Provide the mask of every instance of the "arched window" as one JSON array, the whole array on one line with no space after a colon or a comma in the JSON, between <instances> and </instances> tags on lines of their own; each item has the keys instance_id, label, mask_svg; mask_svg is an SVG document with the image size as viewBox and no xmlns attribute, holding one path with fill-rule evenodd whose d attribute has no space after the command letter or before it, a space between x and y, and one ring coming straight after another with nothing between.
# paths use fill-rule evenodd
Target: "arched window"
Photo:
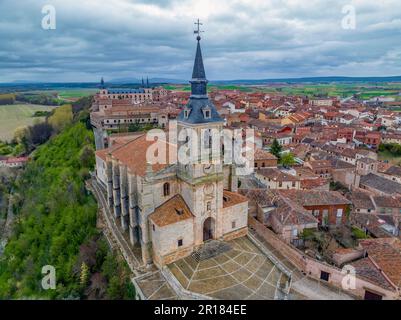
<instances>
[{"instance_id":1,"label":"arched window","mask_svg":"<svg viewBox=\"0 0 401 320\"><path fill-rule=\"evenodd\" d=\"M167 181L163 186L163 195L165 196L169 196L170 194L170 185Z\"/></svg>"}]
</instances>

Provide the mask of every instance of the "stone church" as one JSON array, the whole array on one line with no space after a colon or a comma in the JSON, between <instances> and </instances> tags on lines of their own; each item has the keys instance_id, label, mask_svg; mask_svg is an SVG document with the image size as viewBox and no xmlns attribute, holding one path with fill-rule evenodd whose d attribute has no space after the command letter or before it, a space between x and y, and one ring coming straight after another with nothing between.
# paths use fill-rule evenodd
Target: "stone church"
<instances>
[{"instance_id":1,"label":"stone church","mask_svg":"<svg viewBox=\"0 0 401 320\"><path fill-rule=\"evenodd\" d=\"M207 241L213 239L228 240L246 235L248 231L247 225L248 203L247 198L237 193L238 181L235 164L225 165L222 160L209 164L203 164L199 161L192 160L187 164L176 163L170 164L150 164L146 158L146 151L155 141L147 141L145 133L126 140L118 138L109 148L96 151L96 173L98 182L107 190L108 204L124 230L129 233L131 244L140 250L144 264L154 263L160 267L189 255L200 247ZM205 130L223 130L223 121L207 94L207 82L203 62L200 43L201 39L198 35L195 59L191 82L191 93L190 100L177 119L177 130L194 130L200 138ZM177 146L169 148L170 152L177 152ZM203 139L198 144L204 143Z\"/></svg>"}]
</instances>

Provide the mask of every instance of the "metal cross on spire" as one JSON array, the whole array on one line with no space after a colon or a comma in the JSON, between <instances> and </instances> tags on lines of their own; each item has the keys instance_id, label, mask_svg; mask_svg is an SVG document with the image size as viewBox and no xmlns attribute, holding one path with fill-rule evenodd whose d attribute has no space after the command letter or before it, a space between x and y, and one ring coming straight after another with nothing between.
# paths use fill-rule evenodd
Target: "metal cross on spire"
<instances>
[{"instance_id":1,"label":"metal cross on spire","mask_svg":"<svg viewBox=\"0 0 401 320\"><path fill-rule=\"evenodd\" d=\"M198 21L193 24L197 25L197 30L194 30L194 34L198 34L197 39L199 42L201 39L200 34L204 32L205 31L201 31L200 28L200 26L204 24L202 23L201 23L199 19L196 20Z\"/></svg>"}]
</instances>

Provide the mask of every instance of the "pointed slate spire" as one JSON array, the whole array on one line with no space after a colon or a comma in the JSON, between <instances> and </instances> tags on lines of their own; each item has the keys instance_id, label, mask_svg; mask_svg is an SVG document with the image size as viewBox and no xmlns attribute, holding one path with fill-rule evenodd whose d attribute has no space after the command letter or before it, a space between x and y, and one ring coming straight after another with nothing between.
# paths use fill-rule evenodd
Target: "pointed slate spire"
<instances>
[{"instance_id":1,"label":"pointed slate spire","mask_svg":"<svg viewBox=\"0 0 401 320\"><path fill-rule=\"evenodd\" d=\"M191 98L203 98L207 97L207 84L208 82L206 78L201 49L200 42L201 38L198 34L197 39L197 47L195 57L194 65L193 69L192 78L190 82L191 84Z\"/></svg>"},{"instance_id":2,"label":"pointed slate spire","mask_svg":"<svg viewBox=\"0 0 401 320\"><path fill-rule=\"evenodd\" d=\"M200 37L198 37L199 39L197 43L197 47L196 52L195 59L192 76L192 79L202 79L206 80L206 78L203 61L201 49L200 44Z\"/></svg>"},{"instance_id":3,"label":"pointed slate spire","mask_svg":"<svg viewBox=\"0 0 401 320\"><path fill-rule=\"evenodd\" d=\"M142 76L142 88L144 88L144 80Z\"/></svg>"},{"instance_id":4,"label":"pointed slate spire","mask_svg":"<svg viewBox=\"0 0 401 320\"><path fill-rule=\"evenodd\" d=\"M147 75L147 88L149 88L149 80Z\"/></svg>"},{"instance_id":5,"label":"pointed slate spire","mask_svg":"<svg viewBox=\"0 0 401 320\"><path fill-rule=\"evenodd\" d=\"M101 90L102 89L104 89L105 85L103 77L102 76L100 83Z\"/></svg>"},{"instance_id":6,"label":"pointed slate spire","mask_svg":"<svg viewBox=\"0 0 401 320\"><path fill-rule=\"evenodd\" d=\"M197 46L192 76L191 82L191 95L188 103L179 115L177 120L180 122L190 124L203 124L215 122L223 122L216 108L209 99L207 93L207 84L208 82L206 78L202 55L200 44L201 37L200 36L201 30L199 30L199 26L202 25L199 20L194 24L198 25L198 29L193 32L198 35L197 37Z\"/></svg>"}]
</instances>

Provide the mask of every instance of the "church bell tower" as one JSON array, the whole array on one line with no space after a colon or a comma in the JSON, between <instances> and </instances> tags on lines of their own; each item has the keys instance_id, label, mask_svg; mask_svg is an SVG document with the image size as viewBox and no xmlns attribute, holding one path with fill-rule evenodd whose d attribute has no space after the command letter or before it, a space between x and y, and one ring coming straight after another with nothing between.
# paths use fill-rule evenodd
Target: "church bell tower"
<instances>
[{"instance_id":1,"label":"church bell tower","mask_svg":"<svg viewBox=\"0 0 401 320\"><path fill-rule=\"evenodd\" d=\"M191 95L188 103L178 116L177 126L178 132L178 144L179 150L183 148L188 149L185 162L178 152L178 176L182 182L182 195L195 216L195 244L201 244L206 238L219 238L219 219L218 214L223 205L223 158L220 139L223 126L223 122L214 105L209 99L207 93L207 82L200 43L201 38L199 26L202 25L199 20L195 23L198 29L193 33L197 34L197 44L191 83ZM206 220L213 225L209 235L203 235L202 230Z\"/></svg>"}]
</instances>

